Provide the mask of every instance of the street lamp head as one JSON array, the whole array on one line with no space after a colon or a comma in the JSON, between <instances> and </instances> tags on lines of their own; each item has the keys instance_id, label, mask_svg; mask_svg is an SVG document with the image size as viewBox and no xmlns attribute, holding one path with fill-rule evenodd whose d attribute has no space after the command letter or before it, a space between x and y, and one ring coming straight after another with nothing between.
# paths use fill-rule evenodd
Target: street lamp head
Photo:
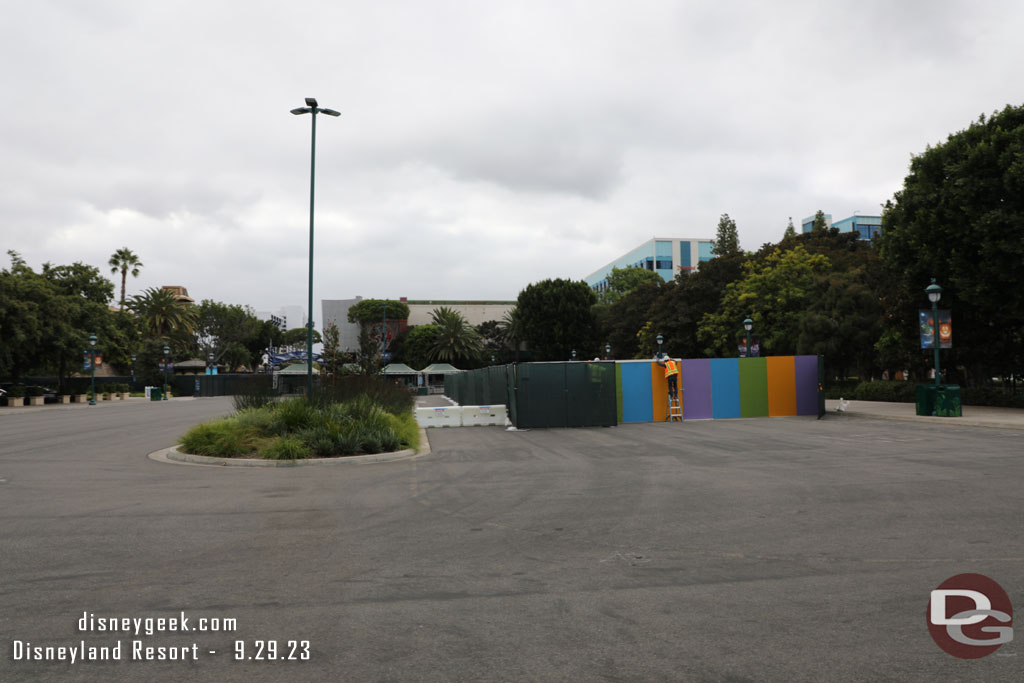
<instances>
[{"instance_id":1,"label":"street lamp head","mask_svg":"<svg viewBox=\"0 0 1024 683\"><path fill-rule=\"evenodd\" d=\"M937 285L935 278L932 278L931 283L925 290L926 293L930 302L936 303L941 299L942 290L941 286Z\"/></svg>"},{"instance_id":2,"label":"street lamp head","mask_svg":"<svg viewBox=\"0 0 1024 683\"><path fill-rule=\"evenodd\" d=\"M305 100L307 106L312 107L314 108L318 106L318 102L317 102L316 98L307 97Z\"/></svg>"},{"instance_id":3,"label":"street lamp head","mask_svg":"<svg viewBox=\"0 0 1024 683\"><path fill-rule=\"evenodd\" d=\"M137 360L137 355L136 353L132 353L131 356L131 358L133 362Z\"/></svg>"},{"instance_id":4,"label":"street lamp head","mask_svg":"<svg viewBox=\"0 0 1024 683\"><path fill-rule=\"evenodd\" d=\"M319 108L320 113L326 114L330 116L336 117L340 116L340 112L331 109L323 108Z\"/></svg>"},{"instance_id":5,"label":"street lamp head","mask_svg":"<svg viewBox=\"0 0 1024 683\"><path fill-rule=\"evenodd\" d=\"M577 356L577 353L575 349L573 349L572 352L572 357L574 360Z\"/></svg>"},{"instance_id":6,"label":"street lamp head","mask_svg":"<svg viewBox=\"0 0 1024 683\"><path fill-rule=\"evenodd\" d=\"M89 339L90 345L95 346L97 339L96 335L90 335Z\"/></svg>"},{"instance_id":7,"label":"street lamp head","mask_svg":"<svg viewBox=\"0 0 1024 683\"><path fill-rule=\"evenodd\" d=\"M746 331L751 331L753 325L753 321L748 317L743 322L743 326Z\"/></svg>"},{"instance_id":8,"label":"street lamp head","mask_svg":"<svg viewBox=\"0 0 1024 683\"><path fill-rule=\"evenodd\" d=\"M164 356L168 356L170 351L169 346L165 345L164 347L163 345L163 352Z\"/></svg>"},{"instance_id":9,"label":"street lamp head","mask_svg":"<svg viewBox=\"0 0 1024 683\"><path fill-rule=\"evenodd\" d=\"M300 115L310 113L312 112L312 109L308 107L303 107L305 108L300 108L292 109L291 112L294 115Z\"/></svg>"},{"instance_id":10,"label":"street lamp head","mask_svg":"<svg viewBox=\"0 0 1024 683\"><path fill-rule=\"evenodd\" d=\"M605 347L606 355L610 354L611 348L610 344L606 344Z\"/></svg>"},{"instance_id":11,"label":"street lamp head","mask_svg":"<svg viewBox=\"0 0 1024 683\"><path fill-rule=\"evenodd\" d=\"M656 338L657 343L660 345L663 343L663 336L660 334L658 334Z\"/></svg>"}]
</instances>

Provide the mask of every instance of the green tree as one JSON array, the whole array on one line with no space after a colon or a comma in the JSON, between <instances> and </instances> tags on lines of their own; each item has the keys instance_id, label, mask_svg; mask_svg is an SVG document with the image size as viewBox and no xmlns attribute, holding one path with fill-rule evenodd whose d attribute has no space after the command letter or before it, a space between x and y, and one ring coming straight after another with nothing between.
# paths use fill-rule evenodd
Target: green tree
<instances>
[{"instance_id":1,"label":"green tree","mask_svg":"<svg viewBox=\"0 0 1024 683\"><path fill-rule=\"evenodd\" d=\"M792 354L796 352L801 320L811 299L818 277L830 269L830 261L825 255L809 253L801 244L785 252L777 248L762 261L751 261L746 264L744 278L728 285L717 312L703 315L698 328L698 336L705 345L707 355L735 356L737 343L742 336L742 321L749 315L754 323L754 332L762 341L762 356L768 350L774 355Z\"/></svg>"},{"instance_id":2,"label":"green tree","mask_svg":"<svg viewBox=\"0 0 1024 683\"><path fill-rule=\"evenodd\" d=\"M437 330L431 350L431 359L454 364L461 361L465 365L470 365L478 362L482 348L482 341L478 333L465 319L461 314L447 307L442 306L432 311L431 316L432 324Z\"/></svg>"},{"instance_id":3,"label":"green tree","mask_svg":"<svg viewBox=\"0 0 1024 683\"><path fill-rule=\"evenodd\" d=\"M597 335L597 322L592 309L597 299L593 291L585 282L556 279L548 279L529 285L521 291L517 300L517 308L520 321L522 337L531 352L533 360L567 360L572 350L576 349L578 358L594 357L598 348Z\"/></svg>"},{"instance_id":4,"label":"green tree","mask_svg":"<svg viewBox=\"0 0 1024 683\"><path fill-rule=\"evenodd\" d=\"M862 377L868 376L878 364L874 346L881 333L882 309L877 294L865 280L864 274L859 270L849 272L829 273L819 278L816 289L810 296L805 314L800 320L797 352L803 354L824 355L826 367L831 374L843 378L850 376L851 371Z\"/></svg>"},{"instance_id":5,"label":"green tree","mask_svg":"<svg viewBox=\"0 0 1024 683\"><path fill-rule=\"evenodd\" d=\"M792 217L790 217L786 228L784 232L783 238L789 238L796 237L797 235L792 219Z\"/></svg>"},{"instance_id":6,"label":"green tree","mask_svg":"<svg viewBox=\"0 0 1024 683\"><path fill-rule=\"evenodd\" d=\"M144 337L180 342L191 341L197 322L196 313L186 304L178 300L177 296L169 290L149 288L140 295L132 296L128 303L129 309L137 318Z\"/></svg>"},{"instance_id":7,"label":"green tree","mask_svg":"<svg viewBox=\"0 0 1024 683\"><path fill-rule=\"evenodd\" d=\"M508 311L504 313L501 321L499 321L499 330L503 344L509 349L513 350L513 360L519 363L520 353L520 348L522 340L522 333L518 307L514 306Z\"/></svg>"},{"instance_id":8,"label":"green tree","mask_svg":"<svg viewBox=\"0 0 1024 683\"><path fill-rule=\"evenodd\" d=\"M660 275L653 271L636 267L619 268L614 267L607 277L607 288L597 295L598 303L611 305L618 301L626 294L644 283L651 283L657 285L661 285L663 281Z\"/></svg>"},{"instance_id":9,"label":"green tree","mask_svg":"<svg viewBox=\"0 0 1024 683\"><path fill-rule=\"evenodd\" d=\"M739 252L739 240L737 227L735 221L726 213L721 216L717 227L716 236L712 243L712 253L718 256L732 255Z\"/></svg>"},{"instance_id":10,"label":"green tree","mask_svg":"<svg viewBox=\"0 0 1024 683\"><path fill-rule=\"evenodd\" d=\"M126 296L126 281L127 273L130 271L133 277L138 277L140 269L143 265L136 254L126 247L116 250L107 263L111 268L111 274L121 273L121 286L120 309L123 310L125 306Z\"/></svg>"},{"instance_id":11,"label":"green tree","mask_svg":"<svg viewBox=\"0 0 1024 683\"><path fill-rule=\"evenodd\" d=\"M342 372L345 361L345 355L340 348L340 333L336 324L332 322L325 328L322 354L321 369L323 378L333 383Z\"/></svg>"},{"instance_id":12,"label":"green tree","mask_svg":"<svg viewBox=\"0 0 1024 683\"><path fill-rule=\"evenodd\" d=\"M421 370L431 363L431 351L439 330L438 326L428 324L416 326L409 328L396 339L394 349L395 356L410 367L416 370Z\"/></svg>"},{"instance_id":13,"label":"green tree","mask_svg":"<svg viewBox=\"0 0 1024 683\"><path fill-rule=\"evenodd\" d=\"M828 226L823 210L819 209L816 213L812 223L811 234L817 234L826 231Z\"/></svg>"},{"instance_id":14,"label":"green tree","mask_svg":"<svg viewBox=\"0 0 1024 683\"><path fill-rule=\"evenodd\" d=\"M262 353L267 347L266 329L265 321L258 319L251 308L217 302L206 299L193 309L196 316L195 334L197 345L196 352L204 358L210 353L214 353L215 361L233 368L243 365L253 367Z\"/></svg>"},{"instance_id":15,"label":"green tree","mask_svg":"<svg viewBox=\"0 0 1024 683\"><path fill-rule=\"evenodd\" d=\"M348 311L348 322L363 325L373 325L382 324L384 320L407 320L409 316L409 308L406 303L395 300L363 299L350 307Z\"/></svg>"},{"instance_id":16,"label":"green tree","mask_svg":"<svg viewBox=\"0 0 1024 683\"><path fill-rule=\"evenodd\" d=\"M943 368L965 367L967 383L979 383L993 376L1020 372L1024 362L1024 290L1020 286L1020 268L1024 256L1024 106L1009 106L987 118L983 116L963 130L949 135L947 140L913 157L904 184L884 210L882 234L879 240L883 259L890 273L897 279L915 308L930 307L923 291L933 276L944 289L939 307L952 309L955 347L943 353ZM906 352L921 356L917 334L895 333L907 329L905 320L891 319L884 336L906 345Z\"/></svg>"},{"instance_id":17,"label":"green tree","mask_svg":"<svg viewBox=\"0 0 1024 683\"><path fill-rule=\"evenodd\" d=\"M286 331L281 334L280 341L281 346L288 348L305 351L308 341L308 327L301 327L299 328L293 328ZM318 330L313 329L313 344L322 343L322 338Z\"/></svg>"}]
</instances>

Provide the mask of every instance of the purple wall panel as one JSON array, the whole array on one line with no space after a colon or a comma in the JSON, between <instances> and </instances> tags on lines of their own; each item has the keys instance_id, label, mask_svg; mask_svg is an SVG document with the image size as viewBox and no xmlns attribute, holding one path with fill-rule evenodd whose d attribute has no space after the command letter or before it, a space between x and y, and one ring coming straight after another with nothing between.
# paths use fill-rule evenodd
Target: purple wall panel
<instances>
[{"instance_id":1,"label":"purple wall panel","mask_svg":"<svg viewBox=\"0 0 1024 683\"><path fill-rule=\"evenodd\" d=\"M684 418L685 420L696 419L712 419L712 393L710 363L710 359L694 359L690 360L682 360L680 368Z\"/></svg>"},{"instance_id":2,"label":"purple wall panel","mask_svg":"<svg viewBox=\"0 0 1024 683\"><path fill-rule=\"evenodd\" d=\"M816 356L795 356L795 370L797 415L818 415L818 360Z\"/></svg>"}]
</instances>

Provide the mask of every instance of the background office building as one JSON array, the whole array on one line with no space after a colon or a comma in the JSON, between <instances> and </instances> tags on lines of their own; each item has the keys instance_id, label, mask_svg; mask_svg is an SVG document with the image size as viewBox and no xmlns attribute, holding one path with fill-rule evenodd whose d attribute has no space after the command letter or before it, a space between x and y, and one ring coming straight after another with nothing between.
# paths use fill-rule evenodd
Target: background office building
<instances>
[{"instance_id":1,"label":"background office building","mask_svg":"<svg viewBox=\"0 0 1024 683\"><path fill-rule=\"evenodd\" d=\"M490 321L501 321L505 315L515 307L516 301L429 300L411 300L402 296L399 300L409 306L409 315L407 319L387 319L387 329L394 337L408 327L430 324L433 311L441 307L446 307L460 313L469 324L475 326ZM338 300L321 300L325 328L333 323L338 327L340 348L347 351L358 350L359 325L348 321L348 312L350 307L361 301L364 297L358 296L352 299Z\"/></svg>"},{"instance_id":2,"label":"background office building","mask_svg":"<svg viewBox=\"0 0 1024 683\"><path fill-rule=\"evenodd\" d=\"M882 221L881 216L855 214L839 221L833 222L831 214L824 214L827 228L835 227L842 232L856 232L861 240L872 240L880 234ZM814 220L813 215L802 220L802 233L810 233Z\"/></svg>"},{"instance_id":3,"label":"background office building","mask_svg":"<svg viewBox=\"0 0 1024 683\"><path fill-rule=\"evenodd\" d=\"M585 277L584 280L594 289L600 292L607 286L607 277L613 268L639 267L656 272L666 281L671 281L678 273L690 273L696 270L701 263L712 259L712 240L704 238L653 238Z\"/></svg>"}]
</instances>

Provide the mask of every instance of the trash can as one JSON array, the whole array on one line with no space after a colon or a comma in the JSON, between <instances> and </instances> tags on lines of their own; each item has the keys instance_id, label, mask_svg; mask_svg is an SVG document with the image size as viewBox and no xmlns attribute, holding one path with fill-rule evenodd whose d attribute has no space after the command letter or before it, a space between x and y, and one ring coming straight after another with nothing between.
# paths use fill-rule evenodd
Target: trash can
<instances>
[{"instance_id":1,"label":"trash can","mask_svg":"<svg viewBox=\"0 0 1024 683\"><path fill-rule=\"evenodd\" d=\"M923 416L931 416L935 414L936 391L936 385L932 384L918 384L916 387L916 415Z\"/></svg>"},{"instance_id":2,"label":"trash can","mask_svg":"<svg viewBox=\"0 0 1024 683\"><path fill-rule=\"evenodd\" d=\"M150 401L162 401L162 389L158 387L154 387L150 389Z\"/></svg>"},{"instance_id":3,"label":"trash can","mask_svg":"<svg viewBox=\"0 0 1024 683\"><path fill-rule=\"evenodd\" d=\"M421 387L417 387L417 390L416 395L420 396L424 396L428 395L428 388L425 386L419 386Z\"/></svg>"},{"instance_id":4,"label":"trash can","mask_svg":"<svg viewBox=\"0 0 1024 683\"><path fill-rule=\"evenodd\" d=\"M961 387L958 385L939 385L938 390L935 396L935 415L943 417L958 417L962 416L962 402Z\"/></svg>"}]
</instances>

